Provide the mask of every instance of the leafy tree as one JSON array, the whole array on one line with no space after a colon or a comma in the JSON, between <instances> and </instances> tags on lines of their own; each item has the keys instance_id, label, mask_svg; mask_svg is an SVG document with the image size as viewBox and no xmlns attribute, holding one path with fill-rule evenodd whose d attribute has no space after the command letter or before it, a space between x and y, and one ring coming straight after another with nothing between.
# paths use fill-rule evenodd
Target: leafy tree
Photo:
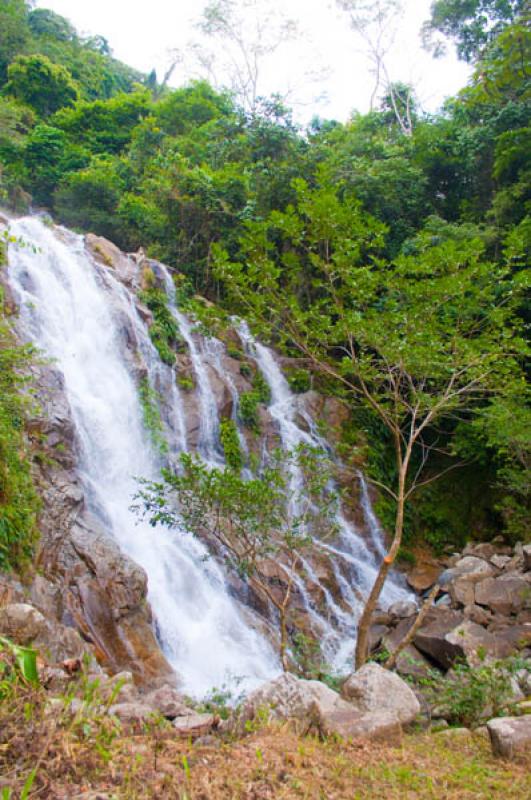
<instances>
[{"instance_id":1,"label":"leafy tree","mask_svg":"<svg viewBox=\"0 0 531 800\"><path fill-rule=\"evenodd\" d=\"M116 214L125 183L120 173L118 160L109 157L95 157L85 169L72 172L64 177L54 195L54 204L60 219L67 225L85 230L92 230L101 235L114 240L122 245L121 228Z\"/></svg>"},{"instance_id":2,"label":"leafy tree","mask_svg":"<svg viewBox=\"0 0 531 800\"><path fill-rule=\"evenodd\" d=\"M487 45L494 41L505 27L526 13L527 4L526 0L435 0L431 7L431 18L423 25L423 35L426 46L433 51L436 56L445 53L445 42L436 36L440 34L455 41L458 55L464 61L473 62L484 53Z\"/></svg>"},{"instance_id":3,"label":"leafy tree","mask_svg":"<svg viewBox=\"0 0 531 800\"><path fill-rule=\"evenodd\" d=\"M379 256L385 228L366 215L352 199L339 200L335 188L325 184L313 192L304 181L297 181L298 206L283 213L273 212L264 223L249 223L247 235L241 241L240 261L231 261L223 250L217 253L217 271L240 310L263 334L274 336L300 351L314 365L314 369L336 382L353 402L361 402L384 425L393 443L396 467L392 482L375 481L395 502L394 537L365 605L359 625L355 665L361 666L367 658L370 619L403 538L405 505L417 489L440 476L429 472L430 457L441 449L437 430L448 421L467 420L491 397L516 380L525 347L519 336L515 309L519 289L510 278L510 265L484 261L481 240L434 239L431 234L419 235L411 254L398 256L391 265ZM452 461L446 470L460 464Z\"/></svg>"},{"instance_id":4,"label":"leafy tree","mask_svg":"<svg viewBox=\"0 0 531 800\"><path fill-rule=\"evenodd\" d=\"M25 0L4 0L0 6L0 85L6 82L8 66L15 56L24 51L29 39L29 31L27 21L28 12Z\"/></svg>"},{"instance_id":5,"label":"leafy tree","mask_svg":"<svg viewBox=\"0 0 531 800\"><path fill-rule=\"evenodd\" d=\"M91 102L78 102L74 108L64 108L56 114L53 120L54 125L64 131L71 139L87 148L91 153L106 155L120 153L131 140L133 130L151 110L150 94L144 89L140 89L130 94L122 93L107 100L98 100Z\"/></svg>"},{"instance_id":6,"label":"leafy tree","mask_svg":"<svg viewBox=\"0 0 531 800\"><path fill-rule=\"evenodd\" d=\"M8 76L9 80L6 87L6 92L34 109L40 116L47 117L59 109L73 104L78 97L78 89L67 70L60 66L52 63L47 57L38 55L17 56L8 68Z\"/></svg>"},{"instance_id":7,"label":"leafy tree","mask_svg":"<svg viewBox=\"0 0 531 800\"><path fill-rule=\"evenodd\" d=\"M51 10L38 8L31 11L28 15L28 27L34 36L47 36L62 42L76 41L78 37L75 29L67 19Z\"/></svg>"},{"instance_id":8,"label":"leafy tree","mask_svg":"<svg viewBox=\"0 0 531 800\"><path fill-rule=\"evenodd\" d=\"M138 497L137 509L147 516L153 526L160 524L186 531L200 538L205 536L216 544L220 556L233 571L277 611L279 626L279 654L284 671L289 668L288 648L289 644L288 616L290 600L297 574L302 571L302 557L313 546L309 530L316 531L329 523L329 512L336 500L326 490L329 473L324 455L305 447L290 454L274 453L270 463L255 477L248 479L240 477L237 462L223 469L209 467L198 458L187 454L181 455L179 473L163 470L161 482L144 482ZM289 465L296 462L308 472L307 492L302 497L292 495L289 478ZM270 579L273 564L277 579ZM319 513L314 509L320 504Z\"/></svg>"},{"instance_id":9,"label":"leafy tree","mask_svg":"<svg viewBox=\"0 0 531 800\"><path fill-rule=\"evenodd\" d=\"M89 154L81 148L70 144L64 132L54 127L44 124L38 124L26 139L24 150L24 162L27 173L27 186L31 189L35 202L49 206L52 206L54 190L64 176L68 173L87 166L90 159Z\"/></svg>"}]
</instances>

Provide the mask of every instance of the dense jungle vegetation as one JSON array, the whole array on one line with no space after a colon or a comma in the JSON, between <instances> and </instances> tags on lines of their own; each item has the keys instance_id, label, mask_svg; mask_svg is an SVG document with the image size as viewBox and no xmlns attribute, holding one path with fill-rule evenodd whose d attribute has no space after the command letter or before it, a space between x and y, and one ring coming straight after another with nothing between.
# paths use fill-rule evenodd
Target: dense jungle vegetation
<instances>
[{"instance_id":1,"label":"dense jungle vegetation","mask_svg":"<svg viewBox=\"0 0 531 800\"><path fill-rule=\"evenodd\" d=\"M424 370L422 359L436 359L437 343L455 341L455 353L464 343L491 347L490 377L468 403L429 426L427 439L433 451L430 471L446 473L439 481L421 486L406 510L405 546L423 541L440 548L500 534L513 541L526 537L529 527L529 410L526 393L524 336L530 310L522 298L530 236L530 30L526 2L473 2L466 17L455 2L436 2L426 32L453 37L461 56L475 65L471 82L436 115L425 114L413 101L408 109L412 128L406 132L397 120L396 103L409 104L409 88L398 84L373 113L353 115L347 123L315 118L303 131L277 97L263 98L251 114L240 108L233 97L200 80L173 90L115 60L102 37L82 38L65 18L20 0L2 0L0 14L0 203L17 213L43 206L64 225L106 236L128 252L142 248L184 275L188 294L201 293L233 312L245 313L291 355L300 355L300 331L311 356L324 346L327 358L341 364L341 338L349 328L354 352L375 351L378 337L389 337L404 315L398 298L406 298L418 336L410 379L425 379L423 397L435 378ZM380 417L348 391L350 373L317 370L313 387L345 397L353 412L344 430L345 452L355 465L362 465L375 480L390 484L397 469L391 433ZM283 332L267 321L263 303L278 312L287 302L290 309ZM342 316L349 297L357 294L354 273L361 287L370 276L370 291ZM12 342L0 327L0 363L10 363ZM0 504L12 491L9 474L0 463ZM392 502L382 493L378 510L386 523L393 519ZM435 321L427 311L430 305L447 311ZM0 457L10 440L0 426ZM410 292L412 275L419 292Z\"/></svg>"}]
</instances>

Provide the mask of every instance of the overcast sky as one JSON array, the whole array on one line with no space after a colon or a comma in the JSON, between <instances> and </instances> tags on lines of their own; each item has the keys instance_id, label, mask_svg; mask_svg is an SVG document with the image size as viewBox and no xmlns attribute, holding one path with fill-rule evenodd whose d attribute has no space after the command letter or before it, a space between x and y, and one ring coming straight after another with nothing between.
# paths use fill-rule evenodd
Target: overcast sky
<instances>
[{"instance_id":1,"label":"overcast sky","mask_svg":"<svg viewBox=\"0 0 531 800\"><path fill-rule=\"evenodd\" d=\"M297 106L296 116L303 122L315 115L345 121L353 110L368 111L373 84L367 58L363 51L363 44L352 31L344 14L338 11L333 0L284 0L280 6L289 17L298 20L304 33L300 40L281 48L270 62L264 65L264 93L282 92L288 82L297 88L293 98ZM152 0L136 3L126 0L38 0L37 6L52 9L68 18L82 34L102 34L107 38L116 57L146 73L155 67L160 77L169 61L169 51L174 48L182 48L197 35L194 26L205 4L204 0L185 2L178 0ZM391 79L412 83L425 110L436 111L446 97L456 93L466 83L469 73L467 66L457 61L451 46L445 59L435 60L421 48L419 34L420 26L429 15L430 0L404 0L404 14L393 49L387 60ZM309 71L328 69L326 77L318 83L310 83L305 76ZM186 76L183 70L177 69L171 83L177 85L184 82ZM313 98L323 94L327 97L318 101ZM270 0L273 6L281 0Z\"/></svg>"}]
</instances>

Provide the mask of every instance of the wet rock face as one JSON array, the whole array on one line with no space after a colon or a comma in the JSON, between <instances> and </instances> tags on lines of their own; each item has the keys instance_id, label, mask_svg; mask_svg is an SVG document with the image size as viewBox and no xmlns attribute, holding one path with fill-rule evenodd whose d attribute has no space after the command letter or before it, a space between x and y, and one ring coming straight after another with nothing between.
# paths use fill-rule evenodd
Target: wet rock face
<instances>
[{"instance_id":1,"label":"wet rock face","mask_svg":"<svg viewBox=\"0 0 531 800\"><path fill-rule=\"evenodd\" d=\"M127 256L114 244L105 238L90 233L85 236L85 247L97 262L111 269L115 272L118 279L130 288L136 287L138 283L138 266L132 259Z\"/></svg>"},{"instance_id":2,"label":"wet rock face","mask_svg":"<svg viewBox=\"0 0 531 800\"><path fill-rule=\"evenodd\" d=\"M121 551L86 507L85 498L77 472L77 445L74 426L61 374L51 366L45 365L35 370L39 416L30 423L30 436L38 440L41 457L34 466L35 479L43 500L39 524L41 534L39 563L47 578L37 576L30 589L29 598L48 620L66 624L66 629L77 636L76 628L94 648L100 660L112 670L130 669L139 682L154 682L176 678L158 647L152 627L151 612L146 601L147 583L144 571ZM62 631L61 640L70 635Z\"/></svg>"}]
</instances>

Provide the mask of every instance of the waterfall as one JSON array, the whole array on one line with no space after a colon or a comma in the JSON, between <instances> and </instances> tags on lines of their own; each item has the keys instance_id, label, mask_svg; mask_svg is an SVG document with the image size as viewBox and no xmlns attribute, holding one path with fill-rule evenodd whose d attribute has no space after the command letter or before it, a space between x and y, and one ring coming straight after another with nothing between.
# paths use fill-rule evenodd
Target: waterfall
<instances>
[{"instance_id":1,"label":"waterfall","mask_svg":"<svg viewBox=\"0 0 531 800\"><path fill-rule=\"evenodd\" d=\"M342 600L348 608L348 612L341 608L331 594L316 578L308 559L303 562L305 570L311 580L321 586L331 622L316 612L306 591L303 596L311 620L315 625L326 661L338 672L348 669L355 648L357 623L363 607L363 598L368 594L377 574L378 560L359 531L345 517L339 507L335 519L338 534L333 545L325 541L314 540L315 545L328 553ZM288 451L305 444L326 452L330 449L326 441L317 433L315 424L308 415L303 415L309 431L302 429L297 421L298 411L295 398L272 350L255 340L245 322L240 322L237 328L249 354L256 362L271 391L271 401L268 410L276 422L283 447ZM374 548L379 557L385 552L382 532L372 508L365 478L359 473L363 512ZM411 595L400 582L397 574L390 574L379 601L385 607L400 599L411 599ZM298 464L290 464L290 489L295 505L304 487L304 475Z\"/></svg>"},{"instance_id":2,"label":"waterfall","mask_svg":"<svg viewBox=\"0 0 531 800\"><path fill-rule=\"evenodd\" d=\"M184 689L194 696L204 695L211 687L224 685L234 676L243 677L241 688L249 689L274 676L280 669L268 641L246 623L235 600L231 599L221 568L197 539L178 531L155 528L138 520L129 508L137 487L135 476L156 479L161 464L144 428L138 389L127 363L123 326L127 324L137 340L135 344L147 363L149 376L166 393L165 402L171 406L168 426L174 430L173 450L183 450L186 442L182 408L172 370L161 363L149 339L147 329L137 315L131 295L107 267L99 266L85 251L83 238L60 229L50 229L37 219L27 218L11 223L11 232L32 246L9 246L9 278L20 306L20 329L62 371L79 443L79 470L89 505L123 550L147 571L150 600L164 652L182 679ZM208 460L219 461L216 446L217 413L202 358L185 317L174 309L193 361L199 387L202 427L201 450Z\"/></svg>"}]
</instances>

